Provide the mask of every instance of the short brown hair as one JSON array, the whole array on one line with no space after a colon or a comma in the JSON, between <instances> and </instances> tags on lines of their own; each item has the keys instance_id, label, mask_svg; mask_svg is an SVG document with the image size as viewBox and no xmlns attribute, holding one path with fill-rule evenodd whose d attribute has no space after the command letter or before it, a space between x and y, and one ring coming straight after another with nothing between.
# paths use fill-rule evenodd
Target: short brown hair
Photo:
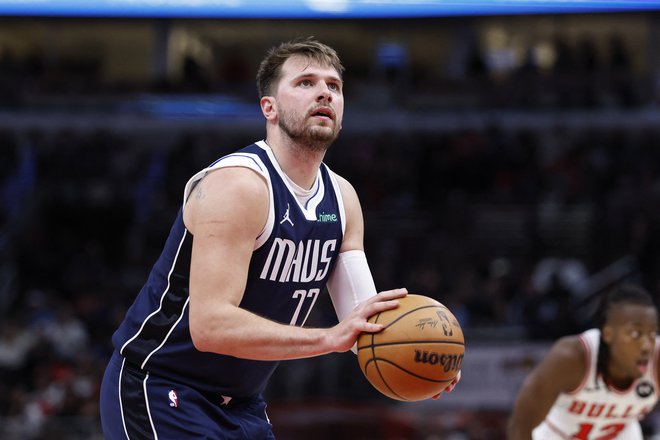
<instances>
[{"instance_id":1,"label":"short brown hair","mask_svg":"<svg viewBox=\"0 0 660 440\"><path fill-rule=\"evenodd\" d=\"M293 55L302 55L323 65L331 67L335 69L341 78L344 68L336 51L332 48L318 41L312 37L308 37L283 43L270 49L260 64L257 75L257 87L260 98L272 94L272 86L278 82L281 72L282 65Z\"/></svg>"}]
</instances>

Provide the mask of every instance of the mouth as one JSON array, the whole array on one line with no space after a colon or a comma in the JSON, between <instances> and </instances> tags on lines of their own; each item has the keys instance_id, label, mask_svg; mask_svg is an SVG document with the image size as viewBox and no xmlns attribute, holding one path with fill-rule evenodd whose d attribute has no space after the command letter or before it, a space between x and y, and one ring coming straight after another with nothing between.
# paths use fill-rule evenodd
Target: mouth
<instances>
[{"instance_id":1,"label":"mouth","mask_svg":"<svg viewBox=\"0 0 660 440\"><path fill-rule=\"evenodd\" d=\"M648 369L649 361L648 359L640 359L642 360L638 360L636 365L638 370L641 374L645 374L646 373Z\"/></svg>"},{"instance_id":2,"label":"mouth","mask_svg":"<svg viewBox=\"0 0 660 440\"><path fill-rule=\"evenodd\" d=\"M335 118L334 111L329 107L322 106L322 107L315 108L315 109L311 111L310 116L325 119L334 120Z\"/></svg>"}]
</instances>

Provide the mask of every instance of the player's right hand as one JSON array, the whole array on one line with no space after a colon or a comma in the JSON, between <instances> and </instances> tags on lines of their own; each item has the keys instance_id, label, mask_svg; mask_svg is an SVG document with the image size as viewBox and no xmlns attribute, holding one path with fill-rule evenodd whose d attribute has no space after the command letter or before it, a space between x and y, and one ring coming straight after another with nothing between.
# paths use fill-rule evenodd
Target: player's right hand
<instances>
[{"instance_id":1,"label":"player's right hand","mask_svg":"<svg viewBox=\"0 0 660 440\"><path fill-rule=\"evenodd\" d=\"M334 351L341 352L348 351L355 343L359 334L363 332L374 333L383 330L383 324L372 323L368 322L369 318L378 313L398 307L398 299L406 296L409 292L404 288L399 288L380 292L359 304L355 308L347 317L334 327L330 329L331 337L336 341L337 345Z\"/></svg>"}]
</instances>

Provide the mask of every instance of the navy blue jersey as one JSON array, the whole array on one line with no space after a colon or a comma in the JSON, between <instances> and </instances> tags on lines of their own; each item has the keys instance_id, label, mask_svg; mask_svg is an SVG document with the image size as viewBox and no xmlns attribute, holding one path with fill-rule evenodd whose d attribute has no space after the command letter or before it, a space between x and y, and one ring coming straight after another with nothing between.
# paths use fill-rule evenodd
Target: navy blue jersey
<instances>
[{"instance_id":1,"label":"navy blue jersey","mask_svg":"<svg viewBox=\"0 0 660 440\"><path fill-rule=\"evenodd\" d=\"M266 142L260 141L220 159L191 178L184 191L184 203L197 182L214 169L231 166L247 167L262 175L270 187L270 205L267 225L257 238L250 263L246 288L240 306L259 315L281 323L302 326L323 289L340 249L345 227L344 207L336 180L327 167L322 163L313 188L313 194L303 205L298 200ZM189 385L205 392L235 397L246 397L261 393L278 362L248 360L196 350L190 337L188 315L190 261L193 237L183 224L182 207L173 225L163 251L153 268L145 284L113 337L113 345L130 363L150 373Z\"/></svg>"}]
</instances>

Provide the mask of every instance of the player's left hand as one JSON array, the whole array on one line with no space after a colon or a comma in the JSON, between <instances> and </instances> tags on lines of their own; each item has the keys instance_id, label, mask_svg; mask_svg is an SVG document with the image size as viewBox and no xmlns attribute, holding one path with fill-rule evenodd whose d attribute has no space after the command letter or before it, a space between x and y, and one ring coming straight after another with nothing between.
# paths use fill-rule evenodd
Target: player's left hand
<instances>
[{"instance_id":1,"label":"player's left hand","mask_svg":"<svg viewBox=\"0 0 660 440\"><path fill-rule=\"evenodd\" d=\"M446 393L450 393L456 386L460 380L461 378L461 371L459 371L455 378L452 381L445 389L436 395L432 397L433 400L437 399L441 396L443 392Z\"/></svg>"}]
</instances>

